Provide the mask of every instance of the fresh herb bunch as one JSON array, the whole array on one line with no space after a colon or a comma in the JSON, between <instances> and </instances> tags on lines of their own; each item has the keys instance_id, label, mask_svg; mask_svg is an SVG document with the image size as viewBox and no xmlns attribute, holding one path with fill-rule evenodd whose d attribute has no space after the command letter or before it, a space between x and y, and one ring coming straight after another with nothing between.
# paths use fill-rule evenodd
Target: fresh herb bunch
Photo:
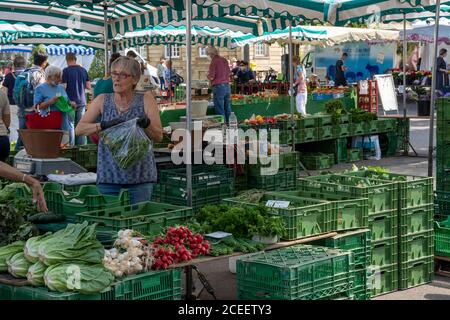
<instances>
[{"instance_id":1,"label":"fresh herb bunch","mask_svg":"<svg viewBox=\"0 0 450 320\"><path fill-rule=\"evenodd\" d=\"M353 123L358 123L371 121L376 120L378 119L376 114L374 113L372 113L362 109L357 108L355 109L351 109L350 112L351 116L352 114L352 118L351 118Z\"/></svg>"},{"instance_id":2,"label":"fresh herb bunch","mask_svg":"<svg viewBox=\"0 0 450 320\"><path fill-rule=\"evenodd\" d=\"M340 118L342 114L347 114L347 112L344 105L342 101L340 100L332 99L334 100L328 101L325 105L325 109L328 114L332 115L332 119L333 123L339 123Z\"/></svg>"}]
</instances>

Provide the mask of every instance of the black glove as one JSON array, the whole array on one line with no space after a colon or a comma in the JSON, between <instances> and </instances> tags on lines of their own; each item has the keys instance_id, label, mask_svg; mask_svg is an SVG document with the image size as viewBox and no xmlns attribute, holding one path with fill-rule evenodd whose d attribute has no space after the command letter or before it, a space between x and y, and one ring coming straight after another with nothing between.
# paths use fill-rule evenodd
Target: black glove
<instances>
[{"instance_id":1,"label":"black glove","mask_svg":"<svg viewBox=\"0 0 450 320\"><path fill-rule=\"evenodd\" d=\"M120 118L118 118L108 121L101 121L100 126L101 126L101 130L104 130L119 124L124 122L124 120Z\"/></svg>"},{"instance_id":2,"label":"black glove","mask_svg":"<svg viewBox=\"0 0 450 320\"><path fill-rule=\"evenodd\" d=\"M139 126L144 129L148 128L150 126L151 122L149 118L146 115L142 116L142 117L138 119L137 124Z\"/></svg>"}]
</instances>

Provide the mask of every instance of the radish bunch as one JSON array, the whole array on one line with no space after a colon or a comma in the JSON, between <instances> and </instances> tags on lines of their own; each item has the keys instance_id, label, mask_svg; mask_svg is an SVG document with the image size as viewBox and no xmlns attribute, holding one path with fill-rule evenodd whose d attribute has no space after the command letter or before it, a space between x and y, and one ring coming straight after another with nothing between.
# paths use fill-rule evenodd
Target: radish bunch
<instances>
[{"instance_id":1,"label":"radish bunch","mask_svg":"<svg viewBox=\"0 0 450 320\"><path fill-rule=\"evenodd\" d=\"M201 234L193 234L187 227L181 226L179 227L169 227L166 234L165 238L157 237L153 240L153 247L155 251L154 258L154 262L152 268L156 270L161 269L166 269L171 264L189 261L200 255L204 255L209 253L209 244L207 240L206 242Z\"/></svg>"}]
</instances>

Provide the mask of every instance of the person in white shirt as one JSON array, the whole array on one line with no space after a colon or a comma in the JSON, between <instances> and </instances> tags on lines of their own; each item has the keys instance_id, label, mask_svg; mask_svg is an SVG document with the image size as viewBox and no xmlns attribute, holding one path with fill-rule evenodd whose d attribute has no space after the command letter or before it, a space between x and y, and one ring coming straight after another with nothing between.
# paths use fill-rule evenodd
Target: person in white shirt
<instances>
[{"instance_id":1,"label":"person in white shirt","mask_svg":"<svg viewBox=\"0 0 450 320\"><path fill-rule=\"evenodd\" d=\"M157 74L160 85L160 89L163 90L165 89L165 80L164 76L167 68L165 64L165 58L163 57L162 56L157 66Z\"/></svg>"}]
</instances>

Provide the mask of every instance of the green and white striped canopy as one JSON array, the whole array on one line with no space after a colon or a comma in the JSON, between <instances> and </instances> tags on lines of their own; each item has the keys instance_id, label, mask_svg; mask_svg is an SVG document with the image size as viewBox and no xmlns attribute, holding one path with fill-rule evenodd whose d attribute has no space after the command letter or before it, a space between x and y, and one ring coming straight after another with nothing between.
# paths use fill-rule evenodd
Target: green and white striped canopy
<instances>
[{"instance_id":1,"label":"green and white striped canopy","mask_svg":"<svg viewBox=\"0 0 450 320\"><path fill-rule=\"evenodd\" d=\"M116 51L118 50L122 50L128 47L133 47L141 45L179 44L185 44L186 38L186 30L185 26L158 26L154 27L151 27L117 36L113 40L113 45ZM252 34L245 34L242 32L238 32L216 28L193 26L191 31L193 44L211 45L221 47L234 48L240 44L236 39L242 41L250 39L254 37Z\"/></svg>"},{"instance_id":2,"label":"green and white striped canopy","mask_svg":"<svg viewBox=\"0 0 450 320\"><path fill-rule=\"evenodd\" d=\"M74 5L68 7L53 3L45 4L30 0L1 0L0 5L0 19L12 23L20 22L29 25L38 24L45 27L55 26L64 29L69 28L78 32L84 31L94 34L104 34L105 19L103 6L96 5L89 7ZM149 4L139 4L134 1L118 4L108 3L107 9L108 39L114 38L118 34L123 34L148 27L148 26L167 25L185 20L185 11L177 11L168 6L155 7ZM193 25L197 20L204 22L203 27L208 21L210 27L218 26L223 29L229 29L240 30L246 33L260 34L264 31L271 31L287 27L285 19L267 19L259 17L239 16L226 15L229 10L214 7L204 8L200 6L193 5ZM63 2L68 5L73 3L68 0Z\"/></svg>"},{"instance_id":3,"label":"green and white striped canopy","mask_svg":"<svg viewBox=\"0 0 450 320\"><path fill-rule=\"evenodd\" d=\"M403 14L393 14L384 16L381 20L384 22L388 23L393 22L402 22L405 17L407 21L415 22L413 21L425 21L427 20L434 21L435 17L435 11L433 10L429 10L431 11L427 11L418 13L409 13L404 16ZM450 18L450 6L448 5L443 5L440 9L440 17L445 18Z\"/></svg>"}]
</instances>

